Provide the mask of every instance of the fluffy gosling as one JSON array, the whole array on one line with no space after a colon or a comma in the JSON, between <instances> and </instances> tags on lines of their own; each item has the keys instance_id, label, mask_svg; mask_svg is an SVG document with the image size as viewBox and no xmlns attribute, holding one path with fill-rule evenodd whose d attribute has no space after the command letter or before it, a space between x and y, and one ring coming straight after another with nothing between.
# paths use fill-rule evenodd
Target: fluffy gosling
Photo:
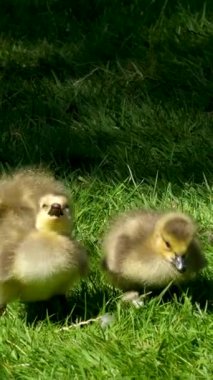
<instances>
[{"instance_id":1,"label":"fluffy gosling","mask_svg":"<svg viewBox=\"0 0 213 380\"><path fill-rule=\"evenodd\" d=\"M1 240L0 253L0 305L3 307L8 303L15 299L19 299L23 301L35 301L46 300L55 295L62 295L66 293L80 277L86 274L88 266L87 254L81 245L69 237L72 219L70 213L67 196L55 194L45 194L40 200L34 228L25 236L25 229L22 220L18 218L19 224L16 239L11 240L10 228L8 234L5 228L6 235L2 236L3 242L3 250ZM20 230L22 235L21 239L19 238Z\"/></svg>"},{"instance_id":2,"label":"fluffy gosling","mask_svg":"<svg viewBox=\"0 0 213 380\"><path fill-rule=\"evenodd\" d=\"M104 253L103 266L107 273L109 279L113 285L126 291L130 291L147 288L149 289L166 287L171 282L175 284L186 282L194 278L199 271L207 264L204 256L195 237L196 231L195 225L189 217L180 213L162 213L143 211L136 211L127 213L121 216L111 225L109 230L105 237L103 245Z\"/></svg>"}]
</instances>

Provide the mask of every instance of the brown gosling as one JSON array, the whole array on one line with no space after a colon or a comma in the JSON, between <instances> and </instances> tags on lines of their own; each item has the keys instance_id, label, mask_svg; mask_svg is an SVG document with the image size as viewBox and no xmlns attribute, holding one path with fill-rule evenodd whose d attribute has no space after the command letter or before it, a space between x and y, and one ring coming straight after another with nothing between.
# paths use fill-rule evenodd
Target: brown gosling
<instances>
[{"instance_id":1,"label":"brown gosling","mask_svg":"<svg viewBox=\"0 0 213 380\"><path fill-rule=\"evenodd\" d=\"M194 224L189 217L181 213L172 212L166 213L161 213L145 211L139 211L129 212L118 217L110 227L108 232L105 237L103 244L104 253L103 266L107 273L109 279L114 286L126 291L134 291L140 289L148 289L161 288L165 287L171 283L180 284L193 279L197 274L206 264L206 260L200 248L196 236L196 229Z\"/></svg>"},{"instance_id":2,"label":"brown gosling","mask_svg":"<svg viewBox=\"0 0 213 380\"><path fill-rule=\"evenodd\" d=\"M2 308L8 303L16 299L24 301L34 301L47 300L55 295L64 295L74 284L81 277L87 273L88 265L87 255L83 247L76 241L70 238L72 220L67 197L63 195L53 194L45 194L40 200L34 228L31 227L31 231L26 234L26 223L27 219L16 217L11 226L5 224L0 230L0 304ZM29 225L31 222L31 217L29 217Z\"/></svg>"}]
</instances>

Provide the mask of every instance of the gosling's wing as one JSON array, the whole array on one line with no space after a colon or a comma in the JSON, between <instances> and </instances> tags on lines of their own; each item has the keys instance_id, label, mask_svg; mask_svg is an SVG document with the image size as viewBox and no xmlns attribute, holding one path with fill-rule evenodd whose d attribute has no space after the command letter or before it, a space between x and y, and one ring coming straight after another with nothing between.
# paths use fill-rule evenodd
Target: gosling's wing
<instances>
[{"instance_id":1,"label":"gosling's wing","mask_svg":"<svg viewBox=\"0 0 213 380\"><path fill-rule=\"evenodd\" d=\"M16 206L20 204L22 195L19 187L16 186L11 176L4 176L4 177L0 179L0 213L2 216L2 213L9 209L18 207Z\"/></svg>"},{"instance_id":2,"label":"gosling's wing","mask_svg":"<svg viewBox=\"0 0 213 380\"><path fill-rule=\"evenodd\" d=\"M105 250L106 252L105 256L102 261L102 267L107 271L112 271L115 273L120 273L121 271L122 266L123 262L127 259L133 247L131 240L128 235L124 234L121 234L116 237L115 241L112 241L110 245L110 239L106 244Z\"/></svg>"},{"instance_id":3,"label":"gosling's wing","mask_svg":"<svg viewBox=\"0 0 213 380\"><path fill-rule=\"evenodd\" d=\"M17 249L22 240L23 240L32 228L34 224L34 220L31 213L25 210L14 210L8 209L0 220L0 281L5 281L12 277L12 269L16 254Z\"/></svg>"},{"instance_id":4,"label":"gosling's wing","mask_svg":"<svg viewBox=\"0 0 213 380\"><path fill-rule=\"evenodd\" d=\"M152 232L154 225L159 217L159 215L148 212L142 210L138 210L124 214L120 216L111 224L103 242L103 247L105 254L105 266L108 265L108 267L118 267L118 272L120 267L124 260L128 258L133 252L137 251L137 250L140 245L140 250L143 245Z\"/></svg>"},{"instance_id":5,"label":"gosling's wing","mask_svg":"<svg viewBox=\"0 0 213 380\"><path fill-rule=\"evenodd\" d=\"M132 211L122 214L113 220L110 224L108 231L106 235L106 240L108 236L110 239L115 238L123 234L129 237L133 241L137 240L141 240L147 237L151 233L156 222L159 218L159 214L155 213L152 213L148 211L140 210L135 210L137 211Z\"/></svg>"},{"instance_id":6,"label":"gosling's wing","mask_svg":"<svg viewBox=\"0 0 213 380\"><path fill-rule=\"evenodd\" d=\"M45 194L50 193L58 193L62 194L66 193L65 187L62 182L56 180L54 177L49 171L40 169L33 168L29 169L22 170L16 173L13 178L15 183L17 187L23 187L23 193L35 200L35 201Z\"/></svg>"},{"instance_id":7,"label":"gosling's wing","mask_svg":"<svg viewBox=\"0 0 213 380\"><path fill-rule=\"evenodd\" d=\"M9 250L7 251L0 251L0 283L5 282L13 278L13 268L14 256L15 254L13 250Z\"/></svg>"},{"instance_id":8,"label":"gosling's wing","mask_svg":"<svg viewBox=\"0 0 213 380\"><path fill-rule=\"evenodd\" d=\"M65 187L62 182L56 180L52 174L48 171L42 169L33 168L29 169L25 169L19 170L15 172L11 175L4 175L0 180L0 209L5 206L11 208L19 206L34 209L32 210L37 210L37 203L41 196L48 193L57 193L66 195L66 191Z\"/></svg>"}]
</instances>

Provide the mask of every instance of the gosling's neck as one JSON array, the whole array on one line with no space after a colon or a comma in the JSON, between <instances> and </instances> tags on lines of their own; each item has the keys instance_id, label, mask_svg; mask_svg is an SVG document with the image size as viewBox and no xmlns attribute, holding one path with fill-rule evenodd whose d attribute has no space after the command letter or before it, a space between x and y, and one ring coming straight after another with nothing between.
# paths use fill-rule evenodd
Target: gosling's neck
<instances>
[{"instance_id":1,"label":"gosling's neck","mask_svg":"<svg viewBox=\"0 0 213 380\"><path fill-rule=\"evenodd\" d=\"M36 228L38 231L50 234L60 235L65 236L69 236L70 234L71 228L70 223L63 220L57 219L51 219L53 220L48 220L48 221L44 223L44 221L37 220L36 223Z\"/></svg>"}]
</instances>

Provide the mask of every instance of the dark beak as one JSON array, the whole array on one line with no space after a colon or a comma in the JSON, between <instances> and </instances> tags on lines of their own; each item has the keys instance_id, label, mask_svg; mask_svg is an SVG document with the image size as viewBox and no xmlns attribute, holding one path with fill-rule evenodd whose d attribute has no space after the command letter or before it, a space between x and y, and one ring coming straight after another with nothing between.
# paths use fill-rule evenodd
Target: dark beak
<instances>
[{"instance_id":1,"label":"dark beak","mask_svg":"<svg viewBox=\"0 0 213 380\"><path fill-rule=\"evenodd\" d=\"M58 217L63 216L63 211L61 205L57 203L53 203L55 204L52 204L50 209L48 213L51 216L56 216Z\"/></svg>"},{"instance_id":2,"label":"dark beak","mask_svg":"<svg viewBox=\"0 0 213 380\"><path fill-rule=\"evenodd\" d=\"M177 255L176 253L175 259L174 257L172 264L173 262L173 264L180 273L184 273L186 271L186 267L185 256Z\"/></svg>"}]
</instances>

